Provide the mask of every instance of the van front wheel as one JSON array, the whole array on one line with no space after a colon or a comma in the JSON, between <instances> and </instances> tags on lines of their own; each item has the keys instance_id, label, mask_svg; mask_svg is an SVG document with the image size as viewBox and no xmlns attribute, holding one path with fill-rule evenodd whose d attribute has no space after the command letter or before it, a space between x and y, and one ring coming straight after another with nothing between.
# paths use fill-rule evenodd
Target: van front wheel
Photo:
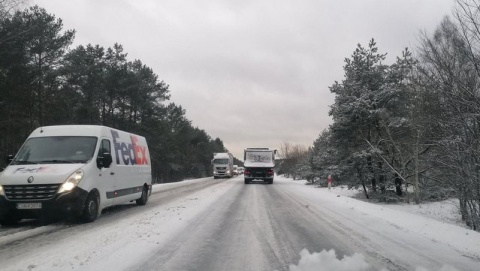
<instances>
[{"instance_id":1,"label":"van front wheel","mask_svg":"<svg viewBox=\"0 0 480 271\"><path fill-rule=\"evenodd\" d=\"M95 221L98 216L99 208L99 199L96 193L90 193L86 200L82 216L82 220L87 223Z\"/></svg>"},{"instance_id":2,"label":"van front wheel","mask_svg":"<svg viewBox=\"0 0 480 271\"><path fill-rule=\"evenodd\" d=\"M139 205L146 205L146 204L148 200L148 189L145 185L144 187L140 198L136 200L136 204Z\"/></svg>"}]
</instances>

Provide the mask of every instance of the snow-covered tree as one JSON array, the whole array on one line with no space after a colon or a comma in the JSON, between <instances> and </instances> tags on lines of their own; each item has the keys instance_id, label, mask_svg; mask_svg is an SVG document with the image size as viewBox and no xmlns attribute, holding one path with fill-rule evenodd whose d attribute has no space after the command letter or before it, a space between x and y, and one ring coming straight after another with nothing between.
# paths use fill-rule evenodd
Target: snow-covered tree
<instances>
[{"instance_id":1,"label":"snow-covered tree","mask_svg":"<svg viewBox=\"0 0 480 271\"><path fill-rule=\"evenodd\" d=\"M282 157L281 162L278 167L278 174L284 174L285 176L292 177L295 179L300 178L310 178L309 174L304 170L305 168L300 163L304 163L304 159L308 154L308 148L302 145L298 144L292 144L288 142L284 142L280 148L280 156ZM302 167L302 169L299 168Z\"/></svg>"},{"instance_id":2,"label":"snow-covered tree","mask_svg":"<svg viewBox=\"0 0 480 271\"><path fill-rule=\"evenodd\" d=\"M446 17L431 38L424 35L421 51L422 62L421 79L424 85L431 86L428 91L435 94L440 113L437 117L438 127L438 136L435 141L437 147L436 156L429 162L441 173L436 176L444 186L452 186L456 191L460 201L460 207L463 219L474 229L480 230L480 90L480 31L478 27L480 20L480 1L458 0L454 15L456 22Z\"/></svg>"},{"instance_id":3,"label":"snow-covered tree","mask_svg":"<svg viewBox=\"0 0 480 271\"><path fill-rule=\"evenodd\" d=\"M409 51L405 50L401 58L391 65L383 64L386 54L379 53L373 38L366 49L359 44L350 58L346 58L344 67L345 77L341 83L337 82L329 89L336 94L335 102L330 112L334 122L330 127L331 137L330 142L335 148L338 155L337 160L340 175L349 176L353 185L369 183L374 191L380 186L381 191L385 191L387 178L393 180L395 175L399 173L397 169L400 152L395 145L400 138L408 137L409 129L404 129L408 124L408 115L409 97L407 89L410 82L408 77L415 63Z\"/></svg>"}]
</instances>

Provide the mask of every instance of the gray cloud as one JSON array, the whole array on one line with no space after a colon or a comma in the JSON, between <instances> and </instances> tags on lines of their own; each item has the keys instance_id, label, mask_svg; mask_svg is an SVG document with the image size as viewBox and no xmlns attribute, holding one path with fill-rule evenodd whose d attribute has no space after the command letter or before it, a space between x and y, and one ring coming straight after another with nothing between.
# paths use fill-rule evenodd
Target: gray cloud
<instances>
[{"instance_id":1,"label":"gray cloud","mask_svg":"<svg viewBox=\"0 0 480 271\"><path fill-rule=\"evenodd\" d=\"M388 52L390 62L406 47L415 47L420 30L433 31L443 16L450 12L453 0L364 0L306 1L272 0L230 1L216 0L210 1L102 0L38 0L33 1L64 20L65 29L77 29L76 44L92 43L107 47L117 42L123 45L131 60L140 59L149 66L170 86L172 101L183 106L194 125L206 130L213 138L220 137L235 156L242 157L242 149L252 146L278 148L284 140L294 144L310 145L331 122L327 112L334 99L328 88L337 80L342 80L344 59L350 56L358 43L366 45L371 38L375 38L381 52Z\"/></svg>"}]
</instances>

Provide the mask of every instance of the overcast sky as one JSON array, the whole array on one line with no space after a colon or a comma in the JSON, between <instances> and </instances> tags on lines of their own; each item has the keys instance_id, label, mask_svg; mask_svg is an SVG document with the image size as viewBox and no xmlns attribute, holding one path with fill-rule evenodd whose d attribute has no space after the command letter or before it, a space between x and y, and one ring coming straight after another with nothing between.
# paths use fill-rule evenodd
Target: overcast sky
<instances>
[{"instance_id":1,"label":"overcast sky","mask_svg":"<svg viewBox=\"0 0 480 271\"><path fill-rule=\"evenodd\" d=\"M371 38L375 39L381 53L388 53L387 62L393 62L406 46L413 49L418 45L420 31L432 33L443 17L451 12L454 0L203 0L32 0L37 4L56 16L63 19L65 29L77 30L74 46L81 44L97 44L106 48L117 42L123 45L130 61L138 59L151 68L170 86L171 100L185 109L187 117L195 126L205 130L213 138L220 137L228 149L238 158L243 159L243 149L247 147L267 147L279 149L283 142L310 146L322 130L332 122L328 112L335 96L328 89L334 82L343 80L344 59L351 56L358 43L366 46Z\"/></svg>"}]
</instances>

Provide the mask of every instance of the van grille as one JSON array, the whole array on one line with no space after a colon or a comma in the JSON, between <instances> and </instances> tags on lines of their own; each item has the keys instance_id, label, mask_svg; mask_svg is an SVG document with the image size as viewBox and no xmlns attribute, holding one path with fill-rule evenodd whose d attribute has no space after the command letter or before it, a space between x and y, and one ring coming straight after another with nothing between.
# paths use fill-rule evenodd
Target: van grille
<instances>
[{"instance_id":1,"label":"van grille","mask_svg":"<svg viewBox=\"0 0 480 271\"><path fill-rule=\"evenodd\" d=\"M12 200L43 200L50 199L54 197L60 185L61 184L47 184L43 185L3 185L5 193L7 199Z\"/></svg>"}]
</instances>

